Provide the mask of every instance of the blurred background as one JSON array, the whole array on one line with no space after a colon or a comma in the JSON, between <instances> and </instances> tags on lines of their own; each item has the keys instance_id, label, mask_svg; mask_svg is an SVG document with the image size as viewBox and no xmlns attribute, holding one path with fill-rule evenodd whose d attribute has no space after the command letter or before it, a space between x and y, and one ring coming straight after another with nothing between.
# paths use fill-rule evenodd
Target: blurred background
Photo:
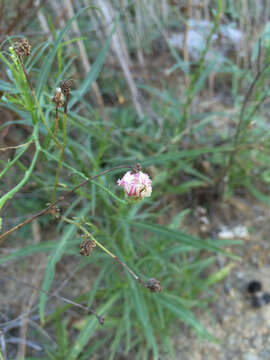
<instances>
[{"instance_id":1,"label":"blurred background","mask_svg":"<svg viewBox=\"0 0 270 360\"><path fill-rule=\"evenodd\" d=\"M0 0L0 210L2 234L42 210L53 200L92 176L119 165L127 166L89 182L59 204L59 217L45 214L0 240L0 359L146 359L217 360L234 359L253 360L270 358L270 313L267 305L270 301L269 267L270 141L269 102L270 48L270 0L264 0L23 0ZM152 180L153 196L131 204L116 183L137 161ZM122 260L144 281L154 277L161 282L162 292L151 293L99 247L89 257L80 255L81 232L76 224L82 225L102 244ZM72 79L66 121L63 107L56 110L52 99L61 81ZM12 48L17 40L26 38L31 45L31 55L22 57L28 80ZM86 309L92 308L105 319L103 326ZM259 290L251 291L248 284L256 279ZM62 298L84 305L84 311Z\"/></svg>"}]
</instances>

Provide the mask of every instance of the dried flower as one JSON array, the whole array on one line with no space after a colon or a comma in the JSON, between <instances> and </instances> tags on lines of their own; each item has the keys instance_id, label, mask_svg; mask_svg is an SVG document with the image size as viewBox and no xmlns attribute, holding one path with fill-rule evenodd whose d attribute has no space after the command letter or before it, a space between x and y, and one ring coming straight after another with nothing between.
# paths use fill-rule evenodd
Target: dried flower
<instances>
[{"instance_id":1,"label":"dried flower","mask_svg":"<svg viewBox=\"0 0 270 360\"><path fill-rule=\"evenodd\" d=\"M146 286L150 291L151 292L158 292L162 291L162 288L160 283L157 279L153 278L151 278L147 281Z\"/></svg>"},{"instance_id":2,"label":"dried flower","mask_svg":"<svg viewBox=\"0 0 270 360\"><path fill-rule=\"evenodd\" d=\"M71 79L67 80L65 80L61 81L59 85L63 94L66 96L69 95L70 90L73 84L73 80Z\"/></svg>"},{"instance_id":3,"label":"dried flower","mask_svg":"<svg viewBox=\"0 0 270 360\"><path fill-rule=\"evenodd\" d=\"M139 172L129 171L123 176L123 178L118 180L117 182L118 186L122 186L128 196L133 198L140 199L146 197L150 197L152 192L151 180L148 175L140 171Z\"/></svg>"},{"instance_id":4,"label":"dried flower","mask_svg":"<svg viewBox=\"0 0 270 360\"><path fill-rule=\"evenodd\" d=\"M91 254L96 246L96 245L95 241L91 240L84 240L80 245L80 254L84 256L88 256L91 255Z\"/></svg>"},{"instance_id":5,"label":"dried flower","mask_svg":"<svg viewBox=\"0 0 270 360\"><path fill-rule=\"evenodd\" d=\"M28 41L27 39L20 39L14 43L14 49L17 54L18 55L22 56L23 55L27 56L30 55L31 50L31 46Z\"/></svg>"},{"instance_id":6,"label":"dried flower","mask_svg":"<svg viewBox=\"0 0 270 360\"><path fill-rule=\"evenodd\" d=\"M55 94L52 99L53 102L55 102L57 107L61 107L64 106L65 103L64 98L64 94L62 92L60 87L57 87L56 90Z\"/></svg>"}]
</instances>

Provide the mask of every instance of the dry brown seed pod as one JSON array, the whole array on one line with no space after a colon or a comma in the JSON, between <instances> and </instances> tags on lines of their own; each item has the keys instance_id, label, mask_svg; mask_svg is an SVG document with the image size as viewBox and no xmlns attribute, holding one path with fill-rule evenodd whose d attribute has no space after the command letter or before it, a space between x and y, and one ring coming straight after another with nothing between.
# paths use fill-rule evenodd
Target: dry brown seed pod
<instances>
[{"instance_id":1,"label":"dry brown seed pod","mask_svg":"<svg viewBox=\"0 0 270 360\"><path fill-rule=\"evenodd\" d=\"M22 56L23 55L27 56L30 55L31 51L31 46L28 41L27 39L23 39L16 41L14 44L14 49L17 54Z\"/></svg>"},{"instance_id":2,"label":"dry brown seed pod","mask_svg":"<svg viewBox=\"0 0 270 360\"><path fill-rule=\"evenodd\" d=\"M80 245L80 254L84 256L90 256L96 246L96 245L95 241L91 240L84 240Z\"/></svg>"},{"instance_id":3,"label":"dry brown seed pod","mask_svg":"<svg viewBox=\"0 0 270 360\"><path fill-rule=\"evenodd\" d=\"M59 85L61 89L63 94L65 95L69 94L70 90L73 85L74 82L73 79L67 79L69 80L65 80L61 81Z\"/></svg>"},{"instance_id":4,"label":"dry brown seed pod","mask_svg":"<svg viewBox=\"0 0 270 360\"><path fill-rule=\"evenodd\" d=\"M146 287L152 292L158 292L162 291L162 288L160 283L157 279L153 278L150 278L146 283Z\"/></svg>"}]
</instances>

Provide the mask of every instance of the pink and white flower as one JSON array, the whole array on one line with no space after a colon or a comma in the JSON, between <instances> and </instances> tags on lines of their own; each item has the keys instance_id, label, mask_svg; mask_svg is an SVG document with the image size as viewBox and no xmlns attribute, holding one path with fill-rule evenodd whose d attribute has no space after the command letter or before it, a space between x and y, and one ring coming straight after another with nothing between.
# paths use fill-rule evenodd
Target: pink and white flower
<instances>
[{"instance_id":1,"label":"pink and white flower","mask_svg":"<svg viewBox=\"0 0 270 360\"><path fill-rule=\"evenodd\" d=\"M128 171L123 177L123 178L118 180L117 182L118 186L123 186L124 190L129 197L135 198L137 199L146 197L150 197L152 192L151 180L148 175L140 171L135 173L131 171Z\"/></svg>"}]
</instances>

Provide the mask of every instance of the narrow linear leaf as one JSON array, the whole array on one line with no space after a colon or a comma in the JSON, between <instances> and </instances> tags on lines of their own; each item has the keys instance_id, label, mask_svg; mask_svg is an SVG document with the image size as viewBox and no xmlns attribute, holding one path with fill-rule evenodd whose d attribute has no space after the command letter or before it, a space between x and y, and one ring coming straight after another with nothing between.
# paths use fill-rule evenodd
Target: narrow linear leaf
<instances>
[{"instance_id":1,"label":"narrow linear leaf","mask_svg":"<svg viewBox=\"0 0 270 360\"><path fill-rule=\"evenodd\" d=\"M23 257L29 256L36 253L42 252L49 251L53 249L57 246L58 242L52 241L47 241L49 242L44 242L39 244L27 246L19 250L18 250L11 254L4 257L1 257L0 261L0 265L4 264L7 262L14 260L18 260ZM77 241L72 243L78 243L80 240Z\"/></svg>"},{"instance_id":2,"label":"narrow linear leaf","mask_svg":"<svg viewBox=\"0 0 270 360\"><path fill-rule=\"evenodd\" d=\"M70 108L76 104L79 99L83 97L83 96L88 90L92 84L97 78L104 63L110 44L112 36L115 31L118 21L117 19L116 22L109 37L106 40L104 45L102 49L99 53L91 69L86 76L85 80L82 83L78 90L74 92L72 97L69 103L69 108Z\"/></svg>"},{"instance_id":3,"label":"narrow linear leaf","mask_svg":"<svg viewBox=\"0 0 270 360\"><path fill-rule=\"evenodd\" d=\"M166 299L165 295L158 297L157 301L174 314L180 319L188 325L192 327L197 333L197 334L206 338L209 340L215 340L215 338L208 333L208 332L199 322L194 316L191 311L182 307L178 304L176 305L172 303L170 299Z\"/></svg>"},{"instance_id":4,"label":"narrow linear leaf","mask_svg":"<svg viewBox=\"0 0 270 360\"><path fill-rule=\"evenodd\" d=\"M56 263L57 264L59 262L63 254L67 244L68 240L73 236L74 236L77 228L73 225L69 225L63 235L61 240L56 247L51 256L49 259L44 278L42 286L42 290L46 292L49 292L54 276ZM44 323L45 317L44 315L47 298L47 294L43 292L40 294L40 298L39 309L41 322Z\"/></svg>"},{"instance_id":5,"label":"narrow linear leaf","mask_svg":"<svg viewBox=\"0 0 270 360\"><path fill-rule=\"evenodd\" d=\"M42 70L38 79L37 84L36 91L38 99L40 99L41 94L47 80L49 76L54 59L57 53L58 48L66 33L68 31L71 26L72 22L84 12L87 8L83 8L69 20L63 29L60 33L52 48L47 55L43 63Z\"/></svg>"},{"instance_id":6,"label":"narrow linear leaf","mask_svg":"<svg viewBox=\"0 0 270 360\"><path fill-rule=\"evenodd\" d=\"M137 284L132 280L133 281L129 281L132 294L132 298L134 306L135 309L140 321L144 331L147 342L153 352L154 357L153 358L157 360L158 358L158 347L155 338L154 333L154 329L153 329L151 324L147 307L140 289L139 289Z\"/></svg>"},{"instance_id":7,"label":"narrow linear leaf","mask_svg":"<svg viewBox=\"0 0 270 360\"><path fill-rule=\"evenodd\" d=\"M93 316L89 316L91 317L87 317L87 320L83 328L80 332L69 354L69 360L76 360L88 342L98 326L98 320ZM108 301L102 306L97 310L98 314L103 314L110 310L114 303L119 299L120 295L121 294L115 294L115 295L111 297L109 301Z\"/></svg>"},{"instance_id":8,"label":"narrow linear leaf","mask_svg":"<svg viewBox=\"0 0 270 360\"><path fill-rule=\"evenodd\" d=\"M167 241L167 239L173 239L187 245L193 246L194 248L201 249L222 253L227 256L234 259L238 259L238 257L225 251L218 246L214 244L208 240L203 239L203 240L184 233L180 231L167 228L163 226L149 223L141 222L134 222L128 219L123 220L134 225L135 227L155 233L162 237Z\"/></svg>"}]
</instances>

